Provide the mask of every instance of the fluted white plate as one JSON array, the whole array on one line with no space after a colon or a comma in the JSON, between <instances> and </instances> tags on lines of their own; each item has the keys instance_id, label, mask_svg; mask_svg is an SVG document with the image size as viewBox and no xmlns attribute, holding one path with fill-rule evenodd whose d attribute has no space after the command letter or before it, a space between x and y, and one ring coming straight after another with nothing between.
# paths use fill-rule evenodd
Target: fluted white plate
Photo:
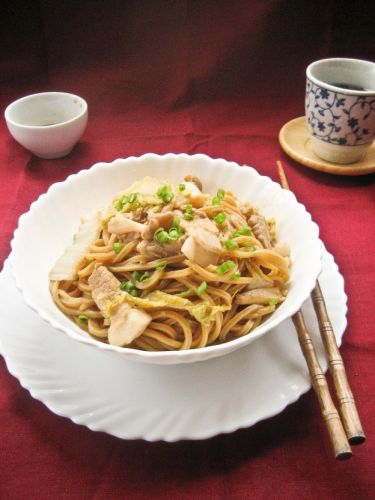
<instances>
[{"instance_id":1,"label":"fluted white plate","mask_svg":"<svg viewBox=\"0 0 375 500\"><path fill-rule=\"evenodd\" d=\"M27 306L15 285L7 262L0 276L1 303L0 353L4 356L9 370L31 394L55 413L69 418L75 423L125 439L142 438L149 441L164 440L201 439L251 426L261 420L277 414L307 391L311 386L306 364L302 355L292 321L288 319L273 329L270 334L259 339L248 346L225 356L193 364L171 365L142 364L119 357L112 357L109 352L90 349L51 327ZM347 299L344 289L344 281L332 256L325 251L323 258L323 270L319 279L339 345L346 326ZM323 369L327 367L310 298L303 306L306 321L317 350Z\"/></svg>"}]
</instances>

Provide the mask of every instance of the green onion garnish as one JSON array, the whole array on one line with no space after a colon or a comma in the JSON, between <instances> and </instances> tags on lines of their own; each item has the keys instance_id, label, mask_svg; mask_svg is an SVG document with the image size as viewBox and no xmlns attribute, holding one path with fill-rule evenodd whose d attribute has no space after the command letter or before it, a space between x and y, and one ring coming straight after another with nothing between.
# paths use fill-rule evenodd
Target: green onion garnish
<instances>
[{"instance_id":1,"label":"green onion garnish","mask_svg":"<svg viewBox=\"0 0 375 500\"><path fill-rule=\"evenodd\" d=\"M236 265L233 261L229 260L218 266L216 270L217 274L223 275L224 274L228 271L234 268Z\"/></svg>"},{"instance_id":2,"label":"green onion garnish","mask_svg":"<svg viewBox=\"0 0 375 500\"><path fill-rule=\"evenodd\" d=\"M234 238L242 236L248 236L252 234L252 230L251 228L247 226L239 230L236 230L233 234L233 238Z\"/></svg>"},{"instance_id":3,"label":"green onion garnish","mask_svg":"<svg viewBox=\"0 0 375 500\"><path fill-rule=\"evenodd\" d=\"M191 288L190 288L186 290L177 294L177 296L183 298L191 294L192 290Z\"/></svg>"},{"instance_id":4,"label":"green onion garnish","mask_svg":"<svg viewBox=\"0 0 375 500\"><path fill-rule=\"evenodd\" d=\"M154 236L154 240L159 243L162 244L164 244L171 240L170 239L167 230L166 232L163 228L159 228L155 231Z\"/></svg>"},{"instance_id":5,"label":"green onion garnish","mask_svg":"<svg viewBox=\"0 0 375 500\"><path fill-rule=\"evenodd\" d=\"M194 217L192 211L193 208L191 204L187 204L185 207L184 214L184 219L189 221L193 220Z\"/></svg>"},{"instance_id":6,"label":"green onion garnish","mask_svg":"<svg viewBox=\"0 0 375 500\"><path fill-rule=\"evenodd\" d=\"M174 196L173 192L169 191L167 185L164 185L158 189L156 194L157 194L158 197L163 200L164 203L168 203L172 200Z\"/></svg>"},{"instance_id":7,"label":"green onion garnish","mask_svg":"<svg viewBox=\"0 0 375 500\"><path fill-rule=\"evenodd\" d=\"M133 296L136 297L138 296L138 292L133 282L129 280L130 281L122 281L120 284L120 289L127 292L128 293Z\"/></svg>"},{"instance_id":8,"label":"green onion garnish","mask_svg":"<svg viewBox=\"0 0 375 500\"><path fill-rule=\"evenodd\" d=\"M236 271L232 274L230 279L234 281L235 280L239 279L241 276L241 272L238 270Z\"/></svg>"},{"instance_id":9,"label":"green onion garnish","mask_svg":"<svg viewBox=\"0 0 375 500\"><path fill-rule=\"evenodd\" d=\"M268 305L270 306L274 306L278 304L278 300L276 299L271 299L268 301Z\"/></svg>"},{"instance_id":10,"label":"green onion garnish","mask_svg":"<svg viewBox=\"0 0 375 500\"><path fill-rule=\"evenodd\" d=\"M134 271L132 274L132 278L134 281L143 282L149 279L150 277L150 273L146 271L146 272L143 273L138 271Z\"/></svg>"},{"instance_id":11,"label":"green onion garnish","mask_svg":"<svg viewBox=\"0 0 375 500\"><path fill-rule=\"evenodd\" d=\"M119 254L123 248L124 246L123 244L119 242L115 242L113 245L113 249L116 254Z\"/></svg>"},{"instance_id":12,"label":"green onion garnish","mask_svg":"<svg viewBox=\"0 0 375 500\"><path fill-rule=\"evenodd\" d=\"M207 283L204 281L203 280L199 286L198 285L197 291L196 289L198 295L201 295L206 291L207 287Z\"/></svg>"},{"instance_id":13,"label":"green onion garnish","mask_svg":"<svg viewBox=\"0 0 375 500\"><path fill-rule=\"evenodd\" d=\"M215 205L219 205L224 197L225 195L225 190L221 188L217 190L217 194L216 195L212 200L212 204Z\"/></svg>"},{"instance_id":14,"label":"green onion garnish","mask_svg":"<svg viewBox=\"0 0 375 500\"><path fill-rule=\"evenodd\" d=\"M124 195L116 202L115 207L117 211L122 211L122 210L127 203L128 203L129 199L127 196Z\"/></svg>"},{"instance_id":15,"label":"green onion garnish","mask_svg":"<svg viewBox=\"0 0 375 500\"><path fill-rule=\"evenodd\" d=\"M180 224L179 219L174 219L171 227L168 232L164 228L159 228L155 231L154 236L154 240L161 244L165 244L165 243L177 241L183 233L184 231Z\"/></svg>"},{"instance_id":16,"label":"green onion garnish","mask_svg":"<svg viewBox=\"0 0 375 500\"><path fill-rule=\"evenodd\" d=\"M172 223L172 227L177 229L181 229L180 224L180 220L178 218L174 218Z\"/></svg>"},{"instance_id":17,"label":"green onion garnish","mask_svg":"<svg viewBox=\"0 0 375 500\"><path fill-rule=\"evenodd\" d=\"M172 241L177 241L179 238L181 234L179 230L176 228L171 228L168 233L169 240Z\"/></svg>"},{"instance_id":18,"label":"green onion garnish","mask_svg":"<svg viewBox=\"0 0 375 500\"><path fill-rule=\"evenodd\" d=\"M160 271L164 271L164 269L165 269L167 265L167 261L163 260L162 260L158 262L155 267L156 269L156 270Z\"/></svg>"},{"instance_id":19,"label":"green onion garnish","mask_svg":"<svg viewBox=\"0 0 375 500\"><path fill-rule=\"evenodd\" d=\"M87 324L88 324L89 319L87 315L81 314L76 318L82 323Z\"/></svg>"},{"instance_id":20,"label":"green onion garnish","mask_svg":"<svg viewBox=\"0 0 375 500\"><path fill-rule=\"evenodd\" d=\"M179 187L179 191L184 191L186 189L186 185L184 183L180 183L178 187Z\"/></svg>"},{"instance_id":21,"label":"green onion garnish","mask_svg":"<svg viewBox=\"0 0 375 500\"><path fill-rule=\"evenodd\" d=\"M221 212L219 212L214 218L215 223L219 225L223 224L225 222L226 218L226 217L225 213Z\"/></svg>"},{"instance_id":22,"label":"green onion garnish","mask_svg":"<svg viewBox=\"0 0 375 500\"><path fill-rule=\"evenodd\" d=\"M227 240L223 242L224 245L228 250L232 250L238 248L238 243L235 241L231 240Z\"/></svg>"}]
</instances>

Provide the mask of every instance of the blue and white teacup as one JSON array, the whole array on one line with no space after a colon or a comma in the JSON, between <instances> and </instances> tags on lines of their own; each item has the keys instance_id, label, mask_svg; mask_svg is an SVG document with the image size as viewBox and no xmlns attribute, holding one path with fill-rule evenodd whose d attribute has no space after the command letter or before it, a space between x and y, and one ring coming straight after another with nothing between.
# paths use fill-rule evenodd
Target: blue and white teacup
<instances>
[{"instance_id":1,"label":"blue and white teacup","mask_svg":"<svg viewBox=\"0 0 375 500\"><path fill-rule=\"evenodd\" d=\"M344 58L331 58L317 61L309 65L306 70L306 85L305 112L312 145L314 153L321 158L330 162L346 164L359 161L363 158L374 139L375 133L375 63L368 61Z\"/></svg>"}]
</instances>

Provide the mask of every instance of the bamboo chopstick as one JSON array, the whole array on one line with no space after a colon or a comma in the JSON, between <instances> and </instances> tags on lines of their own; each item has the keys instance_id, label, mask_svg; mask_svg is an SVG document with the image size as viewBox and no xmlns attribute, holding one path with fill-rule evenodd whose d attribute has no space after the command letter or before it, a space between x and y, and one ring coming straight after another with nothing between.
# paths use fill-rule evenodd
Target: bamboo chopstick
<instances>
[{"instance_id":1,"label":"bamboo chopstick","mask_svg":"<svg viewBox=\"0 0 375 500\"><path fill-rule=\"evenodd\" d=\"M334 333L327 311L323 295L318 280L311 295L314 308L318 319L321 335L327 355L330 371L332 376L337 398L339 405L339 409L345 430L350 444L354 445L364 443L365 437L355 403L353 395L348 382L344 365L343 360L339 351Z\"/></svg>"},{"instance_id":2,"label":"bamboo chopstick","mask_svg":"<svg viewBox=\"0 0 375 500\"><path fill-rule=\"evenodd\" d=\"M341 416L348 439L351 444L359 444L365 442L365 435L360 422L353 395L348 382L345 369L344 364L337 345L335 335L327 311L323 295L320 286L318 279L311 295L313 304L318 320L321 335L327 355L330 371L332 375L338 401ZM289 187L282 164L278 161L277 166L281 184L283 188L289 189Z\"/></svg>"},{"instance_id":3,"label":"bamboo chopstick","mask_svg":"<svg viewBox=\"0 0 375 500\"><path fill-rule=\"evenodd\" d=\"M313 343L304 321L303 313L300 309L292 318L294 324L296 329L301 349L307 363L313 388L318 398L322 415L323 415L331 443L336 459L341 460L350 458L352 454L349 442L348 441L339 415L330 395L328 383L320 365Z\"/></svg>"},{"instance_id":4,"label":"bamboo chopstick","mask_svg":"<svg viewBox=\"0 0 375 500\"><path fill-rule=\"evenodd\" d=\"M311 296L318 321L321 335L328 359L330 371L332 375L339 406L342 422L331 398L327 382L318 360L313 344L304 322L302 311L298 311L292 318L297 332L300 345L308 366L313 387L317 395L334 451L337 459L351 458L350 444L359 444L365 441L365 436L359 418L352 393L347 379L343 361L338 348L332 326L326 308L318 280ZM281 185L285 189L290 189L281 162L277 160L277 167Z\"/></svg>"}]
</instances>

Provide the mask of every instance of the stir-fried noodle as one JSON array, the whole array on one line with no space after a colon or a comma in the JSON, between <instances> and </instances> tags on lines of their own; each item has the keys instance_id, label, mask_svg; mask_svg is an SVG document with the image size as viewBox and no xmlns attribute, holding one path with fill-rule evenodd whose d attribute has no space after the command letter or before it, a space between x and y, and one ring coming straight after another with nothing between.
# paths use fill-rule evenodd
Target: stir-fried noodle
<instances>
[{"instance_id":1,"label":"stir-fried noodle","mask_svg":"<svg viewBox=\"0 0 375 500\"><path fill-rule=\"evenodd\" d=\"M228 341L247 334L273 313L286 296L286 287L289 277L289 253L287 245L276 242L274 221L265 219L249 202L242 203L230 192L220 188L214 196L204 193L199 179L189 175L178 185L146 177L129 188L117 194L110 206L83 221L72 245L57 262L50 274L50 288L54 301L63 312L94 337L115 345L151 351L173 350L197 348Z\"/></svg>"}]
</instances>

